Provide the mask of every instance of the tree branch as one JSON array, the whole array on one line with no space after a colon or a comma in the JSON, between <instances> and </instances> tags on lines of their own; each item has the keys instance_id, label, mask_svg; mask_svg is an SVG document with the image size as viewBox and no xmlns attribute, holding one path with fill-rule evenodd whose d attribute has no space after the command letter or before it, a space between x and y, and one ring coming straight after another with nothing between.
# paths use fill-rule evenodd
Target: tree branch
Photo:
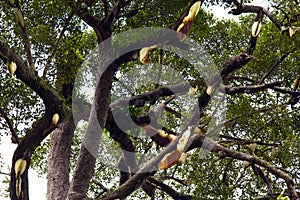
<instances>
[{"instance_id":1,"label":"tree branch","mask_svg":"<svg viewBox=\"0 0 300 200\"><path fill-rule=\"evenodd\" d=\"M251 33L249 41L249 46L247 50L246 49L246 53L251 54L249 55L253 55L253 53L256 48L259 32L258 32L256 36ZM253 23L258 22L261 24L263 20L263 16L262 12L259 12L254 18ZM258 28L257 31L261 31L259 29L261 28Z\"/></svg>"},{"instance_id":2,"label":"tree branch","mask_svg":"<svg viewBox=\"0 0 300 200\"><path fill-rule=\"evenodd\" d=\"M20 143L17 133L13 127L12 122L3 110L0 108L0 115L2 115L6 122L12 134L12 138L13 137L15 142L18 144Z\"/></svg>"},{"instance_id":3,"label":"tree branch","mask_svg":"<svg viewBox=\"0 0 300 200\"><path fill-rule=\"evenodd\" d=\"M131 0L126 1L124 0L119 0L114 6L110 12L108 14L105 20L105 21L108 25L108 26L112 27L115 22L119 17L121 9L123 8L131 2ZM138 13L136 12L137 13L132 13L133 16Z\"/></svg>"},{"instance_id":4,"label":"tree branch","mask_svg":"<svg viewBox=\"0 0 300 200\"><path fill-rule=\"evenodd\" d=\"M108 4L107 0L102 0L104 5L104 9L105 19L108 15Z\"/></svg>"},{"instance_id":5,"label":"tree branch","mask_svg":"<svg viewBox=\"0 0 300 200\"><path fill-rule=\"evenodd\" d=\"M179 179L174 177L175 176L166 176L163 178L168 179L170 179L175 181L185 186L188 186L189 184L189 180L188 179L184 180Z\"/></svg>"},{"instance_id":6,"label":"tree branch","mask_svg":"<svg viewBox=\"0 0 300 200\"><path fill-rule=\"evenodd\" d=\"M127 18L131 18L138 14L139 11L143 9L144 8L140 8L132 10L131 11L124 14L118 16L118 18L122 18L123 17Z\"/></svg>"},{"instance_id":7,"label":"tree branch","mask_svg":"<svg viewBox=\"0 0 300 200\"><path fill-rule=\"evenodd\" d=\"M280 82L272 82L274 83L269 83L258 85L249 86L237 87L225 87L225 90L226 94L233 95L241 93L250 94L262 91L268 88L274 89L276 85L277 86L280 86Z\"/></svg>"},{"instance_id":8,"label":"tree branch","mask_svg":"<svg viewBox=\"0 0 300 200\"><path fill-rule=\"evenodd\" d=\"M255 143L259 145L270 146L278 146L281 144L277 143L266 143L262 141L254 140L256 141L248 140L244 139L230 136L220 134L219 137L222 138L228 139L232 141L229 142L236 141L236 143L244 145L249 144ZM217 142L220 144L225 143L223 142L228 142L226 141L221 140L221 141Z\"/></svg>"},{"instance_id":9,"label":"tree branch","mask_svg":"<svg viewBox=\"0 0 300 200\"><path fill-rule=\"evenodd\" d=\"M273 89L275 91L286 94L289 94L294 97L299 97L300 96L300 92L288 90L289 89L278 87L274 87L270 88Z\"/></svg>"},{"instance_id":10,"label":"tree branch","mask_svg":"<svg viewBox=\"0 0 300 200\"><path fill-rule=\"evenodd\" d=\"M93 178L92 181L94 183L101 188L104 192L108 192L109 190L100 182Z\"/></svg>"},{"instance_id":11,"label":"tree branch","mask_svg":"<svg viewBox=\"0 0 300 200\"><path fill-rule=\"evenodd\" d=\"M174 199L181 199L188 200L192 199L192 196L188 195L182 195L172 188L165 184L155 179L150 177L150 178L147 179L149 182L153 184L156 188L161 190L165 192L169 195Z\"/></svg>"},{"instance_id":12,"label":"tree branch","mask_svg":"<svg viewBox=\"0 0 300 200\"><path fill-rule=\"evenodd\" d=\"M133 153L135 152L135 148L131 140L125 132L121 129L119 127L115 121L111 111L109 111L105 128L110 132L110 137L111 135L112 139L119 143L123 152L123 157L125 162L128 166L129 170L131 173L135 173L138 169L136 159Z\"/></svg>"},{"instance_id":13,"label":"tree branch","mask_svg":"<svg viewBox=\"0 0 300 200\"><path fill-rule=\"evenodd\" d=\"M220 72L220 76L221 74L222 78L227 78L228 75L234 71L238 69L239 69L245 65L252 59L254 59L254 57L245 53L241 53L233 57L229 58L223 66L222 70ZM214 79L213 80L214 82Z\"/></svg>"},{"instance_id":14,"label":"tree branch","mask_svg":"<svg viewBox=\"0 0 300 200\"><path fill-rule=\"evenodd\" d=\"M269 179L267 178L269 177L266 177L261 169L253 164L251 166L255 175L259 177L265 182L267 186L268 192L271 195L273 195L273 192L272 185Z\"/></svg>"},{"instance_id":15,"label":"tree branch","mask_svg":"<svg viewBox=\"0 0 300 200\"><path fill-rule=\"evenodd\" d=\"M27 58L28 63L30 68L34 68L34 64L30 47L30 43L27 31L23 14L21 10L21 8L18 0L15 0L14 2L15 6L13 7L16 17L18 23L21 31L21 35L24 43L24 46ZM10 2L9 5L12 5Z\"/></svg>"},{"instance_id":16,"label":"tree branch","mask_svg":"<svg viewBox=\"0 0 300 200\"><path fill-rule=\"evenodd\" d=\"M259 83L260 84L262 84L265 80L266 79L267 79L274 70L279 67L282 62L288 57L288 55L296 50L296 47L284 53L280 58L274 65L263 77Z\"/></svg>"},{"instance_id":17,"label":"tree branch","mask_svg":"<svg viewBox=\"0 0 300 200\"><path fill-rule=\"evenodd\" d=\"M75 13L75 11L72 11L68 16L65 21L63 28L59 35L55 44L50 55L47 60L44 68L43 74L42 78L43 76L44 80L47 74L48 69L50 66L50 64L55 55L61 41L64 35L64 33L66 30L68 25Z\"/></svg>"},{"instance_id":18,"label":"tree branch","mask_svg":"<svg viewBox=\"0 0 300 200\"><path fill-rule=\"evenodd\" d=\"M258 82L257 81L248 77L238 76L231 76L226 79L229 81L234 80L247 81L254 84L254 83Z\"/></svg>"},{"instance_id":19,"label":"tree branch","mask_svg":"<svg viewBox=\"0 0 300 200\"><path fill-rule=\"evenodd\" d=\"M192 0L190 4L186 9L177 20L174 25L171 26L172 31L173 30L177 30L180 25L185 17L188 15L190 9L197 0ZM202 5L204 1L201 1L201 5Z\"/></svg>"},{"instance_id":20,"label":"tree branch","mask_svg":"<svg viewBox=\"0 0 300 200\"><path fill-rule=\"evenodd\" d=\"M117 107L130 106L135 105L133 106L140 107L144 106L147 101L154 103L152 102L154 102L160 97L170 96L176 94L187 92L190 86L190 84L186 83L188 84L181 84L173 86L169 86L168 88L163 88L155 89L155 90L131 97L124 98L116 101L110 104L110 107L113 109Z\"/></svg>"},{"instance_id":21,"label":"tree branch","mask_svg":"<svg viewBox=\"0 0 300 200\"><path fill-rule=\"evenodd\" d=\"M247 154L229 149L218 144L205 136L199 135L193 135L191 139L193 141L188 150L193 150L191 149L202 147L200 148L205 148L210 151L216 153L221 154L222 158L229 157L234 158L232 159L244 160L254 164L256 164L260 166L265 168L273 174L283 179L286 183L289 190L289 192L291 199L296 200L297 198L297 194L294 187L295 184L292 178L282 171L278 169L274 166L260 158L255 156L250 156Z\"/></svg>"},{"instance_id":22,"label":"tree branch","mask_svg":"<svg viewBox=\"0 0 300 200\"><path fill-rule=\"evenodd\" d=\"M42 79L36 75L35 71L32 69L28 70L28 69L24 61L18 56L0 39L0 54L4 62L10 61L14 61L16 63L17 67L16 71L15 73L17 78L19 79L36 92L42 99L45 104L47 110L50 105L55 107L62 104L61 103L62 101L60 97L54 89L47 83Z\"/></svg>"},{"instance_id":23,"label":"tree branch","mask_svg":"<svg viewBox=\"0 0 300 200\"><path fill-rule=\"evenodd\" d=\"M229 13L235 15L239 15L243 13L258 13L262 12L264 14L276 25L279 30L283 30L281 29L283 28L280 21L268 10L260 6L248 5L243 5L236 0L234 0L234 4L235 3L237 7L236 9L232 9Z\"/></svg>"},{"instance_id":24,"label":"tree branch","mask_svg":"<svg viewBox=\"0 0 300 200\"><path fill-rule=\"evenodd\" d=\"M0 173L1 175L10 176L10 173L2 172L0 170Z\"/></svg>"}]
</instances>

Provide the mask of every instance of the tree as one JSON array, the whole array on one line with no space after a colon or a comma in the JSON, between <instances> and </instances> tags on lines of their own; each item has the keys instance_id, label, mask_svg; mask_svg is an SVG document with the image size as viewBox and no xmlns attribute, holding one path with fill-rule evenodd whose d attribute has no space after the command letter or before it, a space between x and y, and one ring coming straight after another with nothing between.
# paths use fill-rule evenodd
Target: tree
<instances>
[{"instance_id":1,"label":"tree","mask_svg":"<svg viewBox=\"0 0 300 200\"><path fill-rule=\"evenodd\" d=\"M299 42L299 8L297 0L281 1L271 0L269 9L247 4L247 1L230 0L224 1L153 1L125 0L115 1L15 1L3 0L1 4L1 14L0 57L2 61L1 74L1 101L0 105L1 123L6 134L11 134L13 142L19 144L12 159L9 190L11 199L29 199L28 188L28 167L34 167L47 174L48 186L46 199L124 199L128 197L146 198L201 199L226 199L230 198L249 199L273 199L279 196L287 196L291 199L298 199L299 187L299 106L299 53L297 49ZM241 16L239 22L216 19L201 8L197 16L197 5L208 5L222 5L231 9L230 14ZM94 85L93 101L86 91L87 86L82 83ZM39 164L46 160L45 153L48 160L47 166ZM186 154L187 162L183 165ZM115 164L109 163L117 159Z\"/></svg>"}]
</instances>

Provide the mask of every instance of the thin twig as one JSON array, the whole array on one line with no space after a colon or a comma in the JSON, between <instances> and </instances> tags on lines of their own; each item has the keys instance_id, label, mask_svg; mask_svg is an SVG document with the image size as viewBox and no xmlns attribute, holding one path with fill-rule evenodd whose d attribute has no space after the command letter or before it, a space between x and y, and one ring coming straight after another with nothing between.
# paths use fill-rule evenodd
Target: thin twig
<instances>
[{"instance_id":1,"label":"thin twig","mask_svg":"<svg viewBox=\"0 0 300 200\"><path fill-rule=\"evenodd\" d=\"M102 183L93 178L92 181L94 183L97 185L105 192L109 191Z\"/></svg>"},{"instance_id":2,"label":"thin twig","mask_svg":"<svg viewBox=\"0 0 300 200\"><path fill-rule=\"evenodd\" d=\"M269 77L269 76L275 69L279 67L279 65L286 59L289 54L296 50L296 47L284 53L281 57L274 65L264 76L259 83L260 84L262 84L265 80L265 79Z\"/></svg>"},{"instance_id":3,"label":"thin twig","mask_svg":"<svg viewBox=\"0 0 300 200\"><path fill-rule=\"evenodd\" d=\"M69 23L71 19L75 13L75 11L72 11L68 16L65 22L65 24L61 32L60 33L58 38L52 51L50 56L48 58L44 68L43 74L43 78L45 78L47 74L47 72L50 66L50 64L55 55L61 41L64 35L64 33L66 30Z\"/></svg>"},{"instance_id":4,"label":"thin twig","mask_svg":"<svg viewBox=\"0 0 300 200\"><path fill-rule=\"evenodd\" d=\"M12 122L4 111L0 108L0 115L2 115L6 122L12 134L12 135L18 145L20 143L19 139L17 135L17 133L13 127Z\"/></svg>"},{"instance_id":5,"label":"thin twig","mask_svg":"<svg viewBox=\"0 0 300 200\"><path fill-rule=\"evenodd\" d=\"M10 173L1 172L0 170L0 174L8 176L10 176Z\"/></svg>"},{"instance_id":6,"label":"thin twig","mask_svg":"<svg viewBox=\"0 0 300 200\"><path fill-rule=\"evenodd\" d=\"M163 51L161 48L159 51L159 62L158 60L159 64L159 71L157 76L156 85L155 83L155 88L156 90L159 86L160 81L162 72L162 69L163 65L162 67L163 61Z\"/></svg>"}]
</instances>

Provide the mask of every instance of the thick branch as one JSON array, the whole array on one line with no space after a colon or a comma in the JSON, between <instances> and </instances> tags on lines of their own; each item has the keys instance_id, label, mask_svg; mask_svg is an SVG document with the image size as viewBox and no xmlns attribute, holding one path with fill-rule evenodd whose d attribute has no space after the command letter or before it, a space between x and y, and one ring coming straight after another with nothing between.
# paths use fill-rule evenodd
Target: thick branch
<instances>
[{"instance_id":1,"label":"thick branch","mask_svg":"<svg viewBox=\"0 0 300 200\"><path fill-rule=\"evenodd\" d=\"M114 140L120 144L121 148L123 151L123 156L125 163L127 163L128 166L131 173L135 173L136 172L138 168L137 164L136 159L133 153L135 152L135 148L132 142L125 132L121 129L119 127L115 121L113 116L111 112L109 112L107 119L106 125L106 129L110 132L110 135Z\"/></svg>"},{"instance_id":2,"label":"thick branch","mask_svg":"<svg viewBox=\"0 0 300 200\"><path fill-rule=\"evenodd\" d=\"M239 3L239 2L235 0L234 2L237 6L237 8L236 9L232 9L229 13L233 14L234 15L239 15L243 13L258 13L262 12L264 14L276 25L279 30L282 30L282 26L280 21L268 10L260 6L248 5L243 5Z\"/></svg>"},{"instance_id":3,"label":"thick branch","mask_svg":"<svg viewBox=\"0 0 300 200\"><path fill-rule=\"evenodd\" d=\"M226 78L229 74L238 69L239 69L245 65L252 59L254 58L254 57L245 53L241 53L233 57L229 58L223 66L222 70L220 71L220 75L224 78Z\"/></svg>"},{"instance_id":4,"label":"thick branch","mask_svg":"<svg viewBox=\"0 0 300 200\"><path fill-rule=\"evenodd\" d=\"M231 76L226 79L229 81L233 80L246 81L254 84L255 82L256 84L256 80L252 79L248 77L238 76Z\"/></svg>"},{"instance_id":5,"label":"thick branch","mask_svg":"<svg viewBox=\"0 0 300 200\"><path fill-rule=\"evenodd\" d=\"M4 42L0 39L0 54L4 62L13 61L17 64L17 68L15 73L17 78L19 79L36 92L42 99L45 104L46 108L46 109L51 106L56 106L60 105L62 101L61 99L54 89L47 83L42 79L38 77L33 69L28 69L28 68L23 60L18 56L9 48L8 48Z\"/></svg>"},{"instance_id":6,"label":"thick branch","mask_svg":"<svg viewBox=\"0 0 300 200\"><path fill-rule=\"evenodd\" d=\"M170 179L175 181L185 186L188 186L189 184L189 180L188 179L184 180L179 179L173 176L167 176L163 177L166 179Z\"/></svg>"},{"instance_id":7,"label":"thick branch","mask_svg":"<svg viewBox=\"0 0 300 200\"><path fill-rule=\"evenodd\" d=\"M108 14L106 18L106 23L108 23L111 27L113 24L117 19L120 13L120 11L124 6L124 4L125 6L124 1L118 1L112 9Z\"/></svg>"},{"instance_id":8,"label":"thick branch","mask_svg":"<svg viewBox=\"0 0 300 200\"><path fill-rule=\"evenodd\" d=\"M100 43L111 36L111 27L105 25L101 19L88 13L87 7L82 9L78 10L76 13L80 18L90 26L92 27L95 32L97 36L98 43Z\"/></svg>"},{"instance_id":9,"label":"thick branch","mask_svg":"<svg viewBox=\"0 0 300 200\"><path fill-rule=\"evenodd\" d=\"M16 161L21 158L21 159L26 160L27 163L30 163L31 157L33 153L38 146L56 127L57 126L51 125L51 122L52 116L49 116L45 115L40 119L35 122L32 126L32 129L29 130L24 138L20 143L16 149L14 153L12 161L11 174L10 188L11 198L13 199L17 199L16 190L16 176L15 172L14 167ZM27 200L29 199L28 188L28 175L27 171L29 167L29 165L27 165L25 172L21 175L22 181L22 199Z\"/></svg>"},{"instance_id":10,"label":"thick branch","mask_svg":"<svg viewBox=\"0 0 300 200\"><path fill-rule=\"evenodd\" d=\"M103 44L99 44L100 51L102 54L98 55L102 58L99 64L98 72L97 77L98 82L96 87L95 100L91 108L89 120L86 132L83 141L77 162L76 167L73 178L68 194L68 199L86 198L86 193L89 186L89 182L93 175L94 168L98 154L99 147L102 131L106 124L107 116L109 109L110 94L112 85L113 77L115 72L121 64L129 61L131 56L132 52L127 53L116 59L113 55L109 54L110 51L108 49L104 50Z\"/></svg>"},{"instance_id":11,"label":"thick branch","mask_svg":"<svg viewBox=\"0 0 300 200\"><path fill-rule=\"evenodd\" d=\"M138 172L134 175L122 185L112 192L107 195L106 197L102 198L102 200L110 200L127 197L130 194L138 188L140 187L146 177L148 177L155 173L158 168L157 165L166 154L170 152L176 148L176 145L179 139L179 137L173 142L165 149L155 157L148 162L148 163L141 168L140 168Z\"/></svg>"},{"instance_id":12,"label":"thick branch","mask_svg":"<svg viewBox=\"0 0 300 200\"><path fill-rule=\"evenodd\" d=\"M141 107L144 106L147 101L151 103L154 103L157 99L161 97L170 96L176 94L187 92L190 86L190 84L178 84L180 85L170 86L167 88L162 88L156 89L152 91L142 94L131 97L124 98L116 101L111 104L110 106L112 109L118 107L128 106L128 103L130 107L131 106L133 105L137 107Z\"/></svg>"}]
</instances>

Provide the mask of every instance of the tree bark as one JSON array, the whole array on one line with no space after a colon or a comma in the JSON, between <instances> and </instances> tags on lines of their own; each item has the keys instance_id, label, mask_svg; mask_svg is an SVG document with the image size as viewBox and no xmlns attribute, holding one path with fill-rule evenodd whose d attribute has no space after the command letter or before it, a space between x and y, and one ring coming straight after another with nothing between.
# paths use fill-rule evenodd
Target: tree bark
<instances>
[{"instance_id":1,"label":"tree bark","mask_svg":"<svg viewBox=\"0 0 300 200\"><path fill-rule=\"evenodd\" d=\"M112 57L99 54L102 59L99 64L99 69L97 81L98 79L100 84L100 89L96 88L95 100L90 111L90 115L88 125L79 154L75 169L73 178L70 187L68 194L67 199L77 200L81 200L87 198L86 193L88 189L90 181L93 175L95 165L102 133L101 129L105 127L106 120L109 107L110 92L114 71L107 69L106 71L106 65L113 61ZM99 101L101 106L100 112L96 109L99 109ZM109 73L109 76L106 76L105 72ZM102 80L105 79L105 81Z\"/></svg>"},{"instance_id":2,"label":"tree bark","mask_svg":"<svg viewBox=\"0 0 300 200\"><path fill-rule=\"evenodd\" d=\"M65 200L66 198L70 183L69 184L70 162L71 146L74 133L75 127L72 114L64 123L60 124L56 130L52 133L51 142L51 148L48 163L47 191L47 200Z\"/></svg>"}]
</instances>

